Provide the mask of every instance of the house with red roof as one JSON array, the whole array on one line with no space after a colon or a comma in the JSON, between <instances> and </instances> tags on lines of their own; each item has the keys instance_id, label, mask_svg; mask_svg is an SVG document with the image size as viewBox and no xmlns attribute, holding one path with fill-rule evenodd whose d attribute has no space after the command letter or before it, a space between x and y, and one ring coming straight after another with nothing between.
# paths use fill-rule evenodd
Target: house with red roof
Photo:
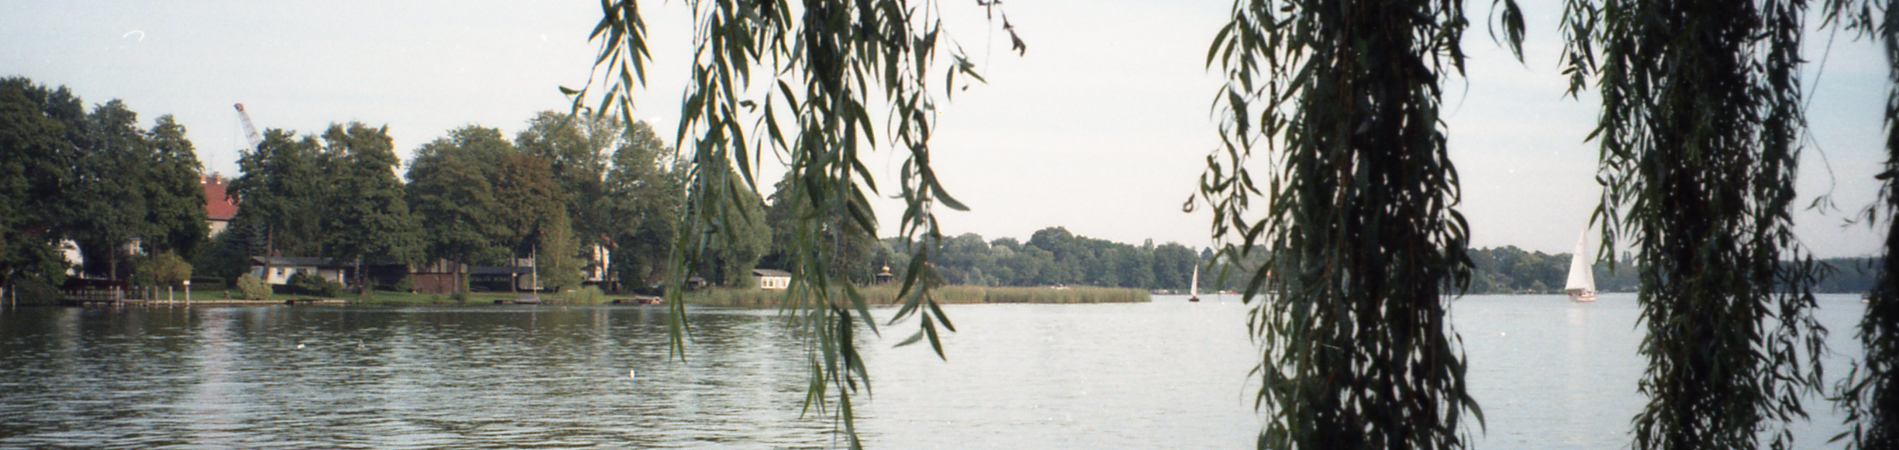
<instances>
[{"instance_id":1,"label":"house with red roof","mask_svg":"<svg viewBox=\"0 0 1899 450\"><path fill-rule=\"evenodd\" d=\"M214 236L224 231L235 216L238 210L236 199L227 193L228 185L228 180L217 173L205 175L201 175L201 184L204 190L205 198L205 209L209 231L208 236Z\"/></svg>"}]
</instances>

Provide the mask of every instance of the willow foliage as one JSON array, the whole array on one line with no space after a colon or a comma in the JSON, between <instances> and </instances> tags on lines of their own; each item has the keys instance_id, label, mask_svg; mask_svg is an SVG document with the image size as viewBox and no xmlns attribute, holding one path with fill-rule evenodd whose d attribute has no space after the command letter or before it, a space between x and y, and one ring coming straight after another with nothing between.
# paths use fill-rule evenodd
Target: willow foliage
<instances>
[{"instance_id":1,"label":"willow foliage","mask_svg":"<svg viewBox=\"0 0 1899 450\"><path fill-rule=\"evenodd\" d=\"M929 142L936 121L935 101L928 80L942 79L945 98L953 92L959 78L981 80L944 33L936 1L886 0L826 1L727 0L685 2L694 14L694 60L678 131L679 148L688 154L686 221L673 258L677 268L699 267L712 243L733 238L733 224L748 222L745 191L756 192L759 166L767 154L786 163L797 216L788 270L794 275L785 306L786 316L803 330L812 378L804 408L835 414L854 447L858 447L850 399L860 386L868 387L868 373L857 351L857 323L875 334L878 330L864 299L848 281L830 276L834 249L823 245L827 217L844 217L855 225L846 229L876 239L878 222L868 199L892 191L906 202L899 233L912 243L912 262L900 294L905 301L890 323L920 316L918 331L905 344L926 339L942 355L937 329L954 330L931 297L929 260L941 240L933 210L937 204L962 211L965 207L949 196L931 168ZM599 112L619 114L630 126L633 107L631 88L643 82L648 54L646 32L637 0L603 0L604 17L592 34L602 45L594 69L606 72L605 92L591 97L588 88L562 90L575 97L575 111L594 96L600 99ZM880 148L903 153L905 160L894 187L881 187L862 159ZM669 295L672 349L682 355L687 334L680 288L689 271L676 269ZM977 2L1011 29L995 2ZM943 51L951 51L948 67L936 66ZM1010 33L1016 51L1024 51L1023 42Z\"/></svg>"},{"instance_id":2,"label":"willow foliage","mask_svg":"<svg viewBox=\"0 0 1899 450\"><path fill-rule=\"evenodd\" d=\"M1844 26L1862 37L1873 35L1883 45L1889 66L1888 81L1891 86L1885 113L1888 159L1879 177L1884 182L1876 204L1866 210L1864 217L1871 226L1884 220L1887 232L1883 258L1875 286L1868 296L1867 307L1855 335L1864 347L1864 360L1855 362L1853 371L1841 382L1836 400L1844 411L1849 430L1835 437L1835 441L1846 440L1847 448L1872 449L1899 448L1899 277L1899 261L1892 256L1899 253L1899 12L1886 0L1832 0L1827 3L1827 23Z\"/></svg>"},{"instance_id":3,"label":"willow foliage","mask_svg":"<svg viewBox=\"0 0 1899 450\"><path fill-rule=\"evenodd\" d=\"M1639 350L1650 362L1638 386L1650 401L1634 420L1635 449L1753 449L1768 435L1773 449L1792 445L1784 422L1807 416L1799 397L1818 389L1825 331L1813 317L1812 287L1822 270L1800 248L1792 233L1790 212L1803 118L1799 50L1807 4L1801 0L1569 0L1565 9L1567 70L1574 96L1593 75L1602 98L1601 116L1592 137L1602 145L1599 178L1605 189L1594 218L1603 222L1604 249L1614 248L1617 238L1631 240L1640 269L1642 320L1648 331Z\"/></svg>"},{"instance_id":4,"label":"willow foliage","mask_svg":"<svg viewBox=\"0 0 1899 450\"><path fill-rule=\"evenodd\" d=\"M1224 148L1209 158L1198 196L1211 207L1222 260L1239 261L1265 251L1269 261L1254 271L1245 299L1254 304L1248 326L1263 352L1255 372L1262 383L1255 402L1270 415L1257 445L1273 449L1458 448L1469 446L1462 427L1467 412L1481 420L1481 411L1466 391L1465 358L1445 316L1449 298L1469 284L1473 266L1466 252L1469 228L1455 209L1460 193L1455 169L1448 158L1440 118L1441 81L1447 69L1463 72L1461 40L1468 25L1461 1L1240 0L1209 50L1208 65L1219 64L1228 81L1216 104ZM1521 42L1521 17L1513 3L1504 2L1500 18L1513 49ZM1275 170L1258 178L1247 168L1256 151L1266 153ZM1262 215L1249 208L1256 195L1268 202Z\"/></svg>"}]
</instances>

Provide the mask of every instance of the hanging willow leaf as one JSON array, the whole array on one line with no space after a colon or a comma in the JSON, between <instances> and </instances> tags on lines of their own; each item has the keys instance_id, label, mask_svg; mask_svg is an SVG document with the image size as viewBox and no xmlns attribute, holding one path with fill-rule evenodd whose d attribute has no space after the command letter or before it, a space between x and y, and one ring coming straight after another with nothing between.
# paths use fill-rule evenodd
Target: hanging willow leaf
<instances>
[{"instance_id":1,"label":"hanging willow leaf","mask_svg":"<svg viewBox=\"0 0 1899 450\"><path fill-rule=\"evenodd\" d=\"M1619 238L1631 241L1640 270L1642 321L1648 332L1639 350L1650 361L1638 387L1650 400L1634 421L1635 449L1755 449L1767 435L1774 449L1793 445L1787 422L1807 416L1799 397L1818 390L1825 329L1813 318L1812 286L1824 272L1793 238L1789 213L1804 123L1799 75L1806 3L1801 0L1568 0L1565 10L1566 60L1573 95L1594 75L1603 102L1599 124L1591 136L1602 148L1599 178L1605 188L1595 218L1603 224L1602 258L1610 258Z\"/></svg>"},{"instance_id":2,"label":"hanging willow leaf","mask_svg":"<svg viewBox=\"0 0 1899 450\"><path fill-rule=\"evenodd\" d=\"M1889 66L1888 81L1890 86L1885 114L1888 159L1882 172L1874 177L1883 181L1877 202L1865 209L1862 219L1870 226L1878 226L1883 219L1886 229L1885 256L1877 260L1878 279L1866 298L1866 311L1855 333L1864 349L1864 360L1854 362L1851 372L1838 384L1834 399L1845 414L1844 420L1849 429L1832 438L1832 442L1845 441L1847 449L1876 449L1899 448L1899 261L1892 256L1899 253L1899 178L1892 175L1899 172L1899 13L1888 0L1831 0L1825 4L1823 25L1845 27L1859 38L1872 37L1883 46Z\"/></svg>"},{"instance_id":3,"label":"hanging willow leaf","mask_svg":"<svg viewBox=\"0 0 1899 450\"><path fill-rule=\"evenodd\" d=\"M1215 106L1224 148L1209 157L1197 197L1213 209L1212 233L1221 243L1222 279L1232 270L1250 270L1244 299L1253 305L1248 326L1263 351L1253 373L1261 383L1255 404L1269 415L1257 445L1274 449L1435 449L1468 447L1461 419L1466 412L1483 420L1465 385L1465 363L1445 315L1449 300L1467 285L1472 268L1466 252L1468 230L1453 208L1461 198L1439 118L1440 82L1448 70L1463 71L1461 40L1467 25L1461 0L1239 0L1207 54L1209 67L1218 64L1228 81ZM1258 185L1249 166L1257 150L1266 157L1271 173ZM1502 20L1512 49L1520 46L1521 20ZM1254 268L1236 265L1260 252L1267 263ZM1249 210L1255 195L1267 198L1264 213Z\"/></svg>"},{"instance_id":4,"label":"hanging willow leaf","mask_svg":"<svg viewBox=\"0 0 1899 450\"><path fill-rule=\"evenodd\" d=\"M837 235L842 233L877 239L877 219L868 199L879 194L878 183L862 160L866 153L884 149L902 152L906 158L898 184L906 204L899 231L914 259L900 296L905 304L891 323L911 318L930 297L934 268L923 263L942 241L932 206L939 201L955 210L966 208L949 196L930 168L929 143L936 113L929 98L926 71L943 70L948 81L958 74L982 80L951 39L939 39L942 30L936 1L886 0L785 2L774 0L686 1L694 16L693 68L680 113L678 148L688 150L686 226L674 248L674 277L668 290L671 351L683 357L686 328L682 286L695 270L703 269L719 241L730 243L752 213L760 163L767 153L788 164L784 194L794 214L786 269L794 275L782 311L805 339L812 379L804 409L836 415L853 448L859 447L850 401L861 385L868 391L868 372L858 354L853 330L859 326L879 332L865 301L834 269ZM591 36L602 45L594 69L609 75L596 112L632 119L632 88L644 84L648 43L637 0L603 0L603 17ZM950 323L933 307L918 331L942 355L934 322ZM1025 47L997 3L978 4L1001 21L1018 53ZM888 123L880 138L871 105L887 106ZM939 46L947 47L955 63L939 69L934 63ZM591 86L562 90L574 96L577 113Z\"/></svg>"}]
</instances>

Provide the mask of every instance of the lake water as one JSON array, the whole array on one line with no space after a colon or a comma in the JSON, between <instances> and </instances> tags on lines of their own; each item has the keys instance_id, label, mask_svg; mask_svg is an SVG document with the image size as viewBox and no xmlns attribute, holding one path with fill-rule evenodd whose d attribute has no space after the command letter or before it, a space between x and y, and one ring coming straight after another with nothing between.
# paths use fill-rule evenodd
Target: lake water
<instances>
[{"instance_id":1,"label":"lake water","mask_svg":"<svg viewBox=\"0 0 1899 450\"><path fill-rule=\"evenodd\" d=\"M22 308L0 312L0 447L247 448L505 448L627 447L820 448L842 445L829 422L799 414L807 379L803 350L773 310L692 309L693 340L683 361L667 356L664 308L655 307L482 306L426 308L287 307L134 309ZM1153 303L1085 305L946 305L959 331L945 336L946 362L922 345L891 349L915 324L892 326L884 338L865 340L874 397L859 400L858 427L870 448L1250 448L1262 421L1250 402L1256 387L1246 375L1256 358L1244 327L1246 307L1232 297L1187 304L1182 297L1158 296ZM1561 296L1470 296L1457 301L1451 314L1471 358L1470 387L1489 419L1475 446L1488 449L1597 449L1626 447L1630 419L1645 401L1634 389L1644 363L1635 352L1641 336L1632 295L1604 294L1596 304L1573 304ZM1831 331L1827 377L1837 379L1861 352L1851 332L1863 309L1855 295L1822 296L1819 318ZM1842 426L1829 403L1809 403L1815 422L1797 428L1799 448L1818 448Z\"/></svg>"}]
</instances>

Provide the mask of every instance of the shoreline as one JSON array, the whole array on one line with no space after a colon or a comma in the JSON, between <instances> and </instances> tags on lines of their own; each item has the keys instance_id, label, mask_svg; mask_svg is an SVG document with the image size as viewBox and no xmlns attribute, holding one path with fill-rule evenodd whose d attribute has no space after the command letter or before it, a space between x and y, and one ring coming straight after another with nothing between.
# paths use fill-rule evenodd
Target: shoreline
<instances>
[{"instance_id":1,"label":"shoreline","mask_svg":"<svg viewBox=\"0 0 1899 450\"><path fill-rule=\"evenodd\" d=\"M1107 303L1144 303L1152 301L1151 294L1145 290L1132 288L1112 288L1085 286L1058 287L975 286L955 285L938 287L932 291L932 299L938 304L997 304L1020 303L1062 304ZM684 303L688 305L734 307L779 307L788 290L765 290L753 288L715 288L685 294ZM867 304L872 306L901 304L896 297L898 287L892 284L857 288Z\"/></svg>"},{"instance_id":2,"label":"shoreline","mask_svg":"<svg viewBox=\"0 0 1899 450\"><path fill-rule=\"evenodd\" d=\"M164 307L295 306L471 306L512 305L511 300L521 294L509 293L480 293L464 295L457 301L454 296L378 291L366 297L346 296L331 298L277 294L268 299L211 298L186 301L181 299L63 300L38 306L159 308ZM995 304L1028 303L1053 304L1137 303L1151 302L1153 294L1143 289L1082 286L1049 287L987 286L940 286L930 293L936 304ZM697 306L764 308L779 306L789 291L752 288L710 288L686 293L682 303ZM562 294L542 293L546 305L652 305L651 298L640 296L603 296L577 301L567 301ZM870 306L902 304L896 298L898 287L894 285L857 286L857 291Z\"/></svg>"}]
</instances>

